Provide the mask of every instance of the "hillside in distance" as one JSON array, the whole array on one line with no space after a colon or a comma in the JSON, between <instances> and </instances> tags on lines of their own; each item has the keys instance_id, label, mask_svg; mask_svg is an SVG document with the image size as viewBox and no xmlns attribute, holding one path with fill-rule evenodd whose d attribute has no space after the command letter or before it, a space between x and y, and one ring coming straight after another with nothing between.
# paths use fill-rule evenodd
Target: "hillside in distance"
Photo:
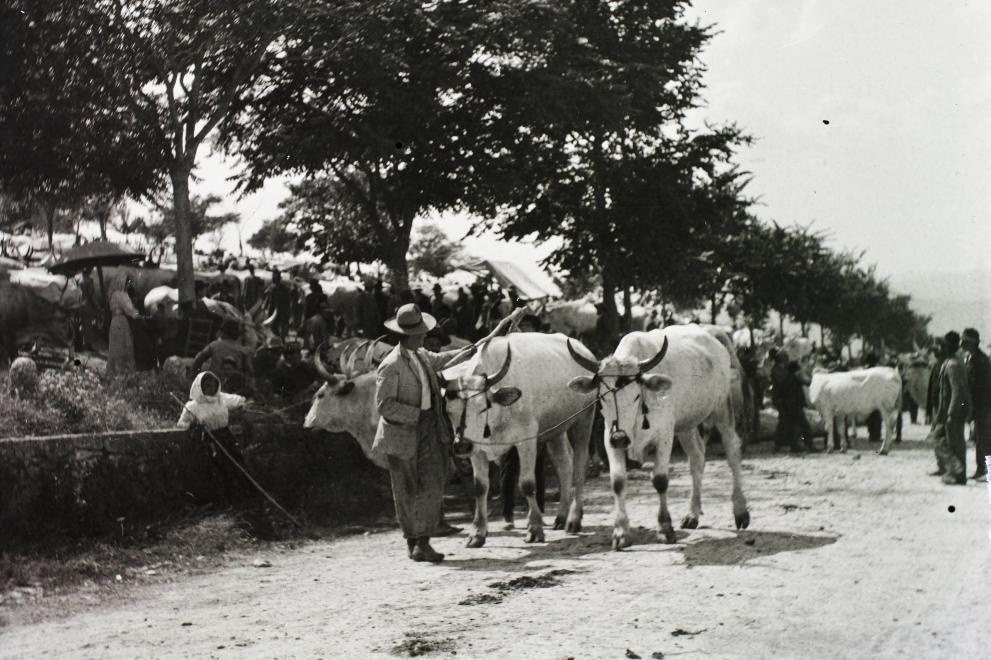
<instances>
[{"instance_id":1,"label":"hillside in distance","mask_svg":"<svg viewBox=\"0 0 991 660\"><path fill-rule=\"evenodd\" d=\"M958 272L944 271L918 271L896 274L889 279L893 291L911 295L913 308L920 313L933 316L929 326L931 334L940 335L952 329L959 331L966 327L976 327L981 334L983 344L991 343L991 270L971 270Z\"/></svg>"}]
</instances>

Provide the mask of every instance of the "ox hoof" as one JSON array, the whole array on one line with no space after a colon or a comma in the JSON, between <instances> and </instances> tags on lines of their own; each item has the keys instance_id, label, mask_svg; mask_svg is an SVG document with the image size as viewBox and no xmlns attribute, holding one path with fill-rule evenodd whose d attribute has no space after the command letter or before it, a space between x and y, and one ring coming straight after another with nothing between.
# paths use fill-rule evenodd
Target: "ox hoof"
<instances>
[{"instance_id":1,"label":"ox hoof","mask_svg":"<svg viewBox=\"0 0 991 660\"><path fill-rule=\"evenodd\" d=\"M833 453L835 450L831 447L827 447L826 449L826 453L829 454Z\"/></svg>"},{"instance_id":2,"label":"ox hoof","mask_svg":"<svg viewBox=\"0 0 991 660\"><path fill-rule=\"evenodd\" d=\"M486 539L486 535L471 535L468 539L466 546L470 548L480 548L484 546Z\"/></svg>"},{"instance_id":3,"label":"ox hoof","mask_svg":"<svg viewBox=\"0 0 991 660\"><path fill-rule=\"evenodd\" d=\"M840 451L840 453L844 454L847 453L847 448L841 448Z\"/></svg>"},{"instance_id":4,"label":"ox hoof","mask_svg":"<svg viewBox=\"0 0 991 660\"><path fill-rule=\"evenodd\" d=\"M681 525L682 529L694 529L698 528L699 522L699 518L690 514L687 514L683 519Z\"/></svg>"},{"instance_id":5,"label":"ox hoof","mask_svg":"<svg viewBox=\"0 0 991 660\"><path fill-rule=\"evenodd\" d=\"M555 530L560 530L565 529L565 523L566 525L565 517L561 516L557 516L554 521L553 528Z\"/></svg>"},{"instance_id":6,"label":"ox hoof","mask_svg":"<svg viewBox=\"0 0 991 660\"><path fill-rule=\"evenodd\" d=\"M632 545L632 541L626 533L622 532L614 532L612 543L612 549L615 551L619 551Z\"/></svg>"},{"instance_id":7,"label":"ox hoof","mask_svg":"<svg viewBox=\"0 0 991 660\"><path fill-rule=\"evenodd\" d=\"M657 533L658 541L663 543L670 544L676 543L677 539L674 529L669 523L664 523L659 529Z\"/></svg>"},{"instance_id":8,"label":"ox hoof","mask_svg":"<svg viewBox=\"0 0 991 660\"><path fill-rule=\"evenodd\" d=\"M744 529L748 528L750 521L750 516L749 511L745 511L735 515L735 523L737 529Z\"/></svg>"},{"instance_id":9,"label":"ox hoof","mask_svg":"<svg viewBox=\"0 0 991 660\"><path fill-rule=\"evenodd\" d=\"M565 527L565 531L570 534L578 534L582 529L582 524L580 519L578 520L568 521Z\"/></svg>"},{"instance_id":10,"label":"ox hoof","mask_svg":"<svg viewBox=\"0 0 991 660\"><path fill-rule=\"evenodd\" d=\"M878 450L878 455L888 455L889 451L887 448L883 448Z\"/></svg>"},{"instance_id":11,"label":"ox hoof","mask_svg":"<svg viewBox=\"0 0 991 660\"><path fill-rule=\"evenodd\" d=\"M545 538L543 528L538 530L529 530L525 538L525 543L529 543L544 542Z\"/></svg>"}]
</instances>

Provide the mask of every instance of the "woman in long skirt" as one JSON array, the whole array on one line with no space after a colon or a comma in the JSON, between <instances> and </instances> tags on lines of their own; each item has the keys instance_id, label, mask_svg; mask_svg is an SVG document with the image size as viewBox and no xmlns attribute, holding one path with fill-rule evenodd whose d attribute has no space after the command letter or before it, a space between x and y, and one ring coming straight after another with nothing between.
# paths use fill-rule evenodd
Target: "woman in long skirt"
<instances>
[{"instance_id":1,"label":"woman in long skirt","mask_svg":"<svg viewBox=\"0 0 991 660\"><path fill-rule=\"evenodd\" d=\"M131 301L129 290L134 286L129 275L122 273L110 284L108 304L112 317L109 333L109 351L107 367L107 375L112 376L123 375L135 371L135 362L134 341L130 326L129 319L136 319L141 316Z\"/></svg>"}]
</instances>

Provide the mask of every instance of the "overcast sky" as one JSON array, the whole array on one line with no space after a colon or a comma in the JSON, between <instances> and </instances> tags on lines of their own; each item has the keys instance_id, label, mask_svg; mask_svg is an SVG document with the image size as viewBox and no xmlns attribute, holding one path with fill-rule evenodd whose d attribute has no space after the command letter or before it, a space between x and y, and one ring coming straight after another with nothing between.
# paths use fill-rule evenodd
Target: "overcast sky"
<instances>
[{"instance_id":1,"label":"overcast sky","mask_svg":"<svg viewBox=\"0 0 991 660\"><path fill-rule=\"evenodd\" d=\"M862 249L883 275L898 275L920 270L951 271L986 268L991 241L991 1L937 0L909 3L890 0L711 0L696 2L690 15L721 30L702 56L708 68L705 117L715 121L733 120L758 140L738 158L754 177L749 192L762 200L756 214L783 224L808 223L831 234L834 247ZM245 236L275 214L285 188L273 182L264 191L236 204L246 221ZM201 189L225 193L229 167L211 157L200 170ZM510 251L489 239L467 242L473 252L503 257ZM467 229L467 219L446 223L457 237ZM540 256L543 250L524 249L525 256Z\"/></svg>"}]
</instances>

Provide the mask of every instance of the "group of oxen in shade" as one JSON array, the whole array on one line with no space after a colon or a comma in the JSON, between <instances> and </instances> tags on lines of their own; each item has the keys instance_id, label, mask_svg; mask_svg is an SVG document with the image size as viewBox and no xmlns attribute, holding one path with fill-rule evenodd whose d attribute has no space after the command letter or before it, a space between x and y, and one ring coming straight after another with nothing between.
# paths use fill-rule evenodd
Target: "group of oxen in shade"
<instances>
[{"instance_id":1,"label":"group of oxen in shade","mask_svg":"<svg viewBox=\"0 0 991 660\"><path fill-rule=\"evenodd\" d=\"M659 495L658 539L671 544L676 538L667 504L669 464L673 442L677 436L689 459L692 478L691 501L681 527L697 528L701 513L701 484L706 449L699 428L713 428L720 433L733 477L732 499L736 528L747 528L750 519L741 481L741 442L734 425L734 411L742 408L739 365L729 338L721 328L687 325L625 335L612 355L599 362L584 345L561 334L515 333L489 341L471 359L439 374L445 389L448 413L455 431L455 451L468 446L474 475L476 511L467 546L480 548L486 540L489 461L498 461L515 445L520 458L520 488L529 505L526 542L544 541L543 520L535 495L535 469L539 442L545 443L560 480L560 504L553 528L575 533L580 532L583 512L582 498L596 403L601 401L615 510L614 550L632 544L625 504L626 456L637 460L654 453L653 484ZM376 373L355 373L353 359L344 374L334 374L322 363L318 351L313 359L325 382L315 395L304 426L352 434L372 461L385 468L385 457L374 453L371 447L379 417L374 401Z\"/></svg>"}]
</instances>

